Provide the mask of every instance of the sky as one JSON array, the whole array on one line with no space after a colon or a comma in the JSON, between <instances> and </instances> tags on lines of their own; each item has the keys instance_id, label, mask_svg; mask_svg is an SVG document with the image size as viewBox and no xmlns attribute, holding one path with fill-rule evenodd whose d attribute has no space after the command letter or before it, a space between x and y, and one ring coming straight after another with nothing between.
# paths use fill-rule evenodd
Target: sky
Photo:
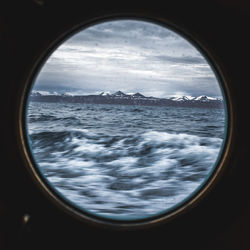
<instances>
[{"instance_id":1,"label":"sky","mask_svg":"<svg viewBox=\"0 0 250 250\"><path fill-rule=\"evenodd\" d=\"M33 86L33 91L41 91L60 94L64 93L78 95L98 94L104 91L112 93L120 90L126 93L134 93L139 92L146 96L162 97L161 98L181 95L194 96L206 95L214 97L221 97L221 91L215 75L210 66L197 49L185 39L178 34L162 26L148 22L136 20L114 20L93 25L80 31L64 42L52 53L43 66L38 74Z\"/></svg>"}]
</instances>

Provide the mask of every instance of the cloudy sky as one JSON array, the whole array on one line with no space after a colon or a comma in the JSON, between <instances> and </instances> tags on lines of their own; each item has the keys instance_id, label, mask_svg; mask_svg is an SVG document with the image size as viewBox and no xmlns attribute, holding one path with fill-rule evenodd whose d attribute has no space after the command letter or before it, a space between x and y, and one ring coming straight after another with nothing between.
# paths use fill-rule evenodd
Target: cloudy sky
<instances>
[{"instance_id":1,"label":"cloudy sky","mask_svg":"<svg viewBox=\"0 0 250 250\"><path fill-rule=\"evenodd\" d=\"M167 97L179 95L188 95L193 96L206 95L219 97L221 94L217 80L211 68L201 54L188 42L177 34L161 26L147 22L131 20L117 20L94 25L79 32L59 46L49 58L38 75L32 90L62 93L79 94L98 94L103 91L114 92L120 90L126 93L134 93L139 92L147 96L163 97Z\"/></svg>"}]
</instances>

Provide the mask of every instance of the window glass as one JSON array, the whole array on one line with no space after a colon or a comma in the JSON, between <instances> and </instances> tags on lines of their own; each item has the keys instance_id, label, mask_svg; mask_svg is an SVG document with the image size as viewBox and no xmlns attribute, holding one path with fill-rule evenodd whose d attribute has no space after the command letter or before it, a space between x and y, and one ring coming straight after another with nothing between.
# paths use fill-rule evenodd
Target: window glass
<instances>
[{"instance_id":1,"label":"window glass","mask_svg":"<svg viewBox=\"0 0 250 250\"><path fill-rule=\"evenodd\" d=\"M226 108L220 83L210 65L198 49L177 33L163 26L149 22L136 20L114 20L93 25L78 32L65 41L50 55L37 75L30 90L27 105L26 119L27 135L32 155L38 170L47 181L48 185L68 203L86 213L101 217L123 220L136 220L151 217L171 211L195 195L205 184L214 171L219 160L226 133Z\"/></svg>"}]
</instances>

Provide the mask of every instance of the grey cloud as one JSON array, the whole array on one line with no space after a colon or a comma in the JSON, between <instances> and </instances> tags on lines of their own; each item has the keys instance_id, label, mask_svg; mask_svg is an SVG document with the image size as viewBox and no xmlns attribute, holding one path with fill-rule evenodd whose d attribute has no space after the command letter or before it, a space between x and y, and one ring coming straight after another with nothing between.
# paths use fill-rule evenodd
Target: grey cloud
<instances>
[{"instance_id":1,"label":"grey cloud","mask_svg":"<svg viewBox=\"0 0 250 250\"><path fill-rule=\"evenodd\" d=\"M135 39L143 41L146 38L152 40L154 37L159 38L177 37L172 31L165 29L160 26L153 23L147 22L140 22L131 20L127 21L122 21L105 22L96 26L91 26L87 28L82 30L82 32L77 34L68 41L71 42L81 42L96 41L96 42L105 40L107 41L111 40L115 38L115 41L113 40L114 43L125 42L123 41L131 42Z\"/></svg>"},{"instance_id":2,"label":"grey cloud","mask_svg":"<svg viewBox=\"0 0 250 250\"><path fill-rule=\"evenodd\" d=\"M141 92L149 95L154 93L161 97L172 95L179 92L185 93L188 95L199 95L203 94L220 96L218 85L209 66L199 53L186 41L174 33L160 26L146 22L130 21L121 21L107 22L90 27L85 29L68 40L53 54L41 72L34 87L43 90L64 91L74 91L78 93L95 93L105 91L111 91L121 90L131 92ZM177 67L168 67L173 65Z\"/></svg>"},{"instance_id":3,"label":"grey cloud","mask_svg":"<svg viewBox=\"0 0 250 250\"><path fill-rule=\"evenodd\" d=\"M158 55L154 57L156 58L155 59L162 61L164 61L172 63L176 63L193 64L204 64L206 63L205 59L201 58L202 57L186 56L177 57L165 55Z\"/></svg>"}]
</instances>

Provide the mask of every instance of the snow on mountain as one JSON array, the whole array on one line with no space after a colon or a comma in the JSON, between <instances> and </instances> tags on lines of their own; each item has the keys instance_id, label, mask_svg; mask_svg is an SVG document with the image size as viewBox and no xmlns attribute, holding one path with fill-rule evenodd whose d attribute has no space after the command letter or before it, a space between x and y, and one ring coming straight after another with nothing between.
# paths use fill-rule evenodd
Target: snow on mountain
<instances>
[{"instance_id":1,"label":"snow on mountain","mask_svg":"<svg viewBox=\"0 0 250 250\"><path fill-rule=\"evenodd\" d=\"M126 94L121 91L118 91L112 94L112 96L116 97L120 97L120 98L124 97L129 98L127 97L138 98L136 99L141 98L146 98L145 96L138 92L136 93L128 93Z\"/></svg>"},{"instance_id":2,"label":"snow on mountain","mask_svg":"<svg viewBox=\"0 0 250 250\"><path fill-rule=\"evenodd\" d=\"M169 98L174 101L189 101L194 99L194 97L190 96L176 96Z\"/></svg>"},{"instance_id":3,"label":"snow on mountain","mask_svg":"<svg viewBox=\"0 0 250 250\"><path fill-rule=\"evenodd\" d=\"M127 95L121 91L116 91L118 92L113 93L112 96L120 97L124 97Z\"/></svg>"},{"instance_id":4,"label":"snow on mountain","mask_svg":"<svg viewBox=\"0 0 250 250\"><path fill-rule=\"evenodd\" d=\"M101 96L109 96L110 94L110 92L109 91L105 91L99 94Z\"/></svg>"},{"instance_id":5,"label":"snow on mountain","mask_svg":"<svg viewBox=\"0 0 250 250\"><path fill-rule=\"evenodd\" d=\"M200 96L199 96L193 99L193 100L197 101L201 101L204 102L218 100L217 98L205 96L206 95L202 95Z\"/></svg>"},{"instance_id":6,"label":"snow on mountain","mask_svg":"<svg viewBox=\"0 0 250 250\"><path fill-rule=\"evenodd\" d=\"M136 92L138 93L136 93L131 96L138 98L145 98L145 96L140 93Z\"/></svg>"},{"instance_id":7,"label":"snow on mountain","mask_svg":"<svg viewBox=\"0 0 250 250\"><path fill-rule=\"evenodd\" d=\"M56 92L42 91L32 91L31 96L43 96L54 95L58 95L58 93Z\"/></svg>"},{"instance_id":8,"label":"snow on mountain","mask_svg":"<svg viewBox=\"0 0 250 250\"><path fill-rule=\"evenodd\" d=\"M175 96L168 99L170 99L174 101L182 102L183 101L199 101L203 102L216 101L220 101L222 100L214 97L210 97L205 95L202 95L197 97L189 96Z\"/></svg>"}]
</instances>

